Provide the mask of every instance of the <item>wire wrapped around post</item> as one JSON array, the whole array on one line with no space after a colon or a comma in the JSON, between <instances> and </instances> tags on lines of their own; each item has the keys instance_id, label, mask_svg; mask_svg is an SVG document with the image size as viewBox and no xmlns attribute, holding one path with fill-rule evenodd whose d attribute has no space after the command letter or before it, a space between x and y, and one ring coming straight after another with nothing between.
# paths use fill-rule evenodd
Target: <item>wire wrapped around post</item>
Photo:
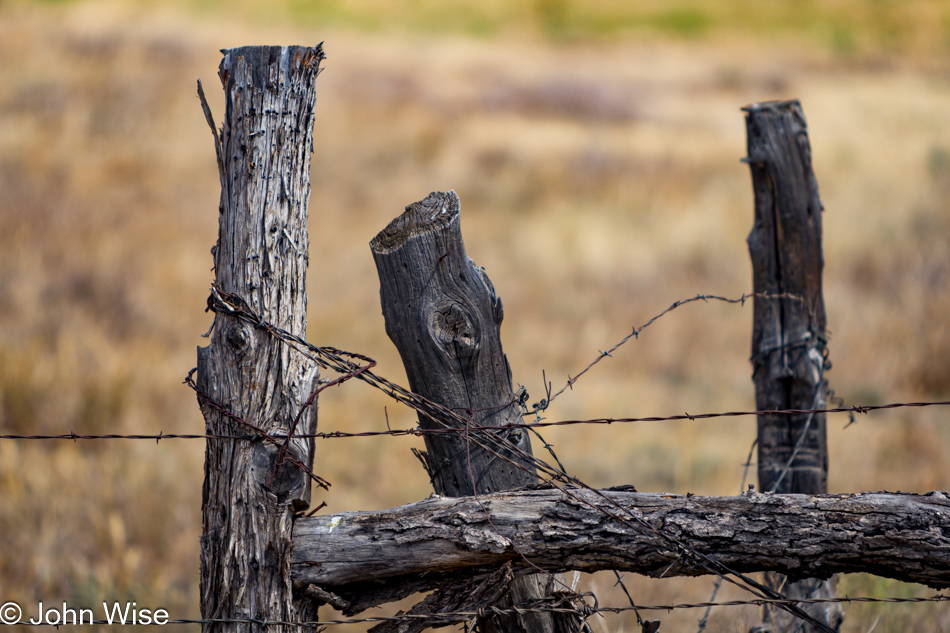
<instances>
[{"instance_id":1,"label":"wire wrapped around post","mask_svg":"<svg viewBox=\"0 0 950 633\"><path fill-rule=\"evenodd\" d=\"M199 349L196 387L208 435L237 435L254 431L275 441L207 440L202 507L201 570L201 608L204 619L249 619L228 627L228 631L277 633L298 627L265 625L260 620L291 621L316 619L311 600L294 600L290 566L293 514L309 505L314 439L308 438L274 439L278 436L289 437L292 430L308 436L317 430L316 404L311 396L318 387L319 368L280 339L225 310L216 310L210 345ZM219 135L199 84L202 106L212 128L222 188L218 240L213 250L215 279L210 307L214 307L217 295L240 297L242 304L268 322L302 337L306 331L308 244L307 224L315 83L324 54L321 47L242 47L226 50L218 72L226 93L226 113ZM204 632L221 630L221 625L203 624Z\"/></svg>"}]
</instances>

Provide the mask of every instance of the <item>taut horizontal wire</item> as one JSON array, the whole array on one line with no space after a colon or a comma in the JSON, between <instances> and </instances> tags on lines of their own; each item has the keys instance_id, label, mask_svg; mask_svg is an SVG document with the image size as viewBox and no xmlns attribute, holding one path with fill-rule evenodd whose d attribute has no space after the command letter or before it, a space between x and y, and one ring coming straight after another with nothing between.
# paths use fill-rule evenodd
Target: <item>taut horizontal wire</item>
<instances>
[{"instance_id":1,"label":"taut horizontal wire","mask_svg":"<svg viewBox=\"0 0 950 633\"><path fill-rule=\"evenodd\" d=\"M536 428L590 424L602 424L699 420L727 417L766 416L793 414L856 413L866 414L875 411L899 408L917 408L935 406L950 406L950 401L918 401L890 403L879 405L862 405L817 409L788 409L717 412L693 414L686 413L668 416L597 418L577 420L546 421L498 426L483 426L471 424L467 430L463 428L445 428L429 429L415 428L357 432L332 431L309 434L294 433L292 437L324 439L385 436L417 436L447 434L463 434L481 430L488 431L509 430L519 428ZM110 439L138 439L158 441L166 439L225 439L250 440L260 436L253 434L216 435L208 434L166 434L162 432L155 434L84 434L72 432L61 434L32 435L18 434L0 434L0 439L23 440L87 440ZM283 439L287 436L277 434L272 436L276 439Z\"/></svg>"}]
</instances>

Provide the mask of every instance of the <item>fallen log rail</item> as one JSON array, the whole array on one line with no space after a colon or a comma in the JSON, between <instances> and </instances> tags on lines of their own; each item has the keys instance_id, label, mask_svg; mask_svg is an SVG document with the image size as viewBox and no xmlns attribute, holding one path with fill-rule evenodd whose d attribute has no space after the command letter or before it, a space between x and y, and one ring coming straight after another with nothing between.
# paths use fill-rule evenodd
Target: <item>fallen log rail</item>
<instances>
[{"instance_id":1,"label":"fallen log rail","mask_svg":"<svg viewBox=\"0 0 950 633\"><path fill-rule=\"evenodd\" d=\"M403 582L420 591L439 584L452 575L478 575L509 562L514 573L619 570L655 577L709 575L709 566L688 550L712 558L736 572L775 571L792 578L825 578L833 574L864 572L940 588L950 587L950 496L941 492L919 494L882 492L809 496L766 494L751 491L731 498L630 492L622 490L536 489L457 498L435 496L390 510L345 513L297 519L293 535L292 578L298 590L313 585L341 597L348 613L370 605L365 593L392 593Z\"/></svg>"}]
</instances>

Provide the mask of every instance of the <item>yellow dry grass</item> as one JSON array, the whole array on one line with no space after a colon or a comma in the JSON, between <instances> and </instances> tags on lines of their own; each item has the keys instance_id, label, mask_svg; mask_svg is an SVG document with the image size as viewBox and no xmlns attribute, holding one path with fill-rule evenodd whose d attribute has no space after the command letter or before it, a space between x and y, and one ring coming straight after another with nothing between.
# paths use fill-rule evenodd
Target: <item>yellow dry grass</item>
<instances>
[{"instance_id":1,"label":"yellow dry grass","mask_svg":"<svg viewBox=\"0 0 950 633\"><path fill-rule=\"evenodd\" d=\"M448 17L432 2L401 13L379 2L328 3L317 12L289 0L266 12L255 3L236 3L229 19L221 3L180 1L160 9L144 3L0 4L0 433L199 433L204 428L192 393L180 384L211 321L202 311L209 284L218 192L211 138L193 92L200 76L218 118L223 102L215 75L220 48L256 43L325 43L329 58L319 82L312 193L309 339L377 357L382 374L405 383L398 357L384 334L368 241L409 203L436 189L460 193L468 254L487 270L506 306L503 338L516 381L526 385L534 402L542 396L541 370L558 386L603 350L674 301L699 293L739 296L750 288L746 243L752 207L740 106L765 99L800 97L809 121L815 166L825 205L826 300L832 337L831 387L851 405L950 395L950 207L950 81L946 9L938 2L795 3L818 17L797 16L788 3L677 4L674 12L646 2L639 13L616 2L466 3L461 17ZM202 441L0 442L0 601L90 604L115 599L169 609L173 617L196 617ZM753 408L748 352L751 308L695 303L666 316L583 379L548 411L548 419L652 415ZM726 494L737 492L755 427L751 418L714 421L562 428L544 433L570 471L594 486L634 483L642 490ZM845 430L846 416L829 418L832 491L946 489L950 478L950 417L944 408L870 414ZM332 511L388 507L427 496L428 481L408 450L417 440L354 439L319 442L315 469L334 484L324 499ZM350 383L321 397L321 430L379 430L386 425L413 426L415 417L362 385ZM950 610L932 605L850 606L844 631L950 630ZM707 579L656 581L629 577L639 604L705 601L713 583ZM842 595L928 595L924 589L862 576L842 578ZM746 631L755 620L755 609L723 608L712 613L710 631ZM606 604L625 604L609 574L582 580ZM701 612L660 613L664 630L690 630ZM636 630L633 615L594 622L596 631Z\"/></svg>"}]
</instances>

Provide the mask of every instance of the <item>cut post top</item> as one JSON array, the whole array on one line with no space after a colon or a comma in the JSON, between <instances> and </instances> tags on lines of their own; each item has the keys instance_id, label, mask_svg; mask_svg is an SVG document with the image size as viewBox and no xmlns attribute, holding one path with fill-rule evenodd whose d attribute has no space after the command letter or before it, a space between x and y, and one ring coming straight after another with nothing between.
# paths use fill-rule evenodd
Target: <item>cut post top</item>
<instances>
[{"instance_id":1,"label":"cut post top","mask_svg":"<svg viewBox=\"0 0 950 633\"><path fill-rule=\"evenodd\" d=\"M443 229L460 217L460 200L455 191L445 192L432 192L425 199L406 206L404 212L397 217L369 243L374 253L388 253L400 247L412 237Z\"/></svg>"},{"instance_id":2,"label":"cut post top","mask_svg":"<svg viewBox=\"0 0 950 633\"><path fill-rule=\"evenodd\" d=\"M321 43L314 47L302 46L246 46L221 50L223 57L219 66L219 76L226 87L231 77L231 71L238 60L243 58L251 71L250 76L251 84L259 88L269 87L285 82L292 69L314 69L319 73L319 65L326 57ZM279 77L272 77L270 69L276 63L279 70Z\"/></svg>"},{"instance_id":3,"label":"cut post top","mask_svg":"<svg viewBox=\"0 0 950 633\"><path fill-rule=\"evenodd\" d=\"M754 112L773 111L778 111L788 109L796 109L801 112L801 104L799 99L792 99L790 100L775 100L762 102L758 102L750 104L741 108L741 111L750 113Z\"/></svg>"}]
</instances>

